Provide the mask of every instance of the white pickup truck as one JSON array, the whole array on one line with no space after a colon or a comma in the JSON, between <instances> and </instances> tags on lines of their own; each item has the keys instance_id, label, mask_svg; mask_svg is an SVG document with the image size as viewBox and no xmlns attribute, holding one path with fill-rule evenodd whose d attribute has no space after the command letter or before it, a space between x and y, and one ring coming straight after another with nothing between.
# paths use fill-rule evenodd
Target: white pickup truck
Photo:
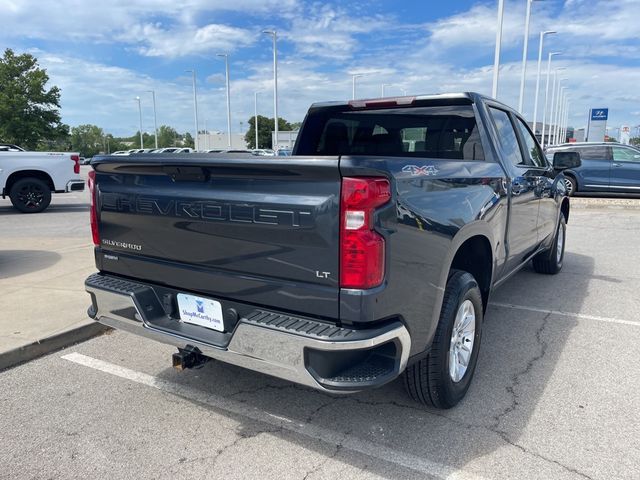
<instances>
[{"instance_id":1,"label":"white pickup truck","mask_svg":"<svg viewBox=\"0 0 640 480\"><path fill-rule=\"evenodd\" d=\"M27 151L15 145L9 144L0 144L0 185L2 198L9 197L14 207L22 213L40 213L50 205L52 193L62 193L84 190L84 181L80 176L80 157L77 153L57 152L37 152Z\"/></svg>"}]
</instances>

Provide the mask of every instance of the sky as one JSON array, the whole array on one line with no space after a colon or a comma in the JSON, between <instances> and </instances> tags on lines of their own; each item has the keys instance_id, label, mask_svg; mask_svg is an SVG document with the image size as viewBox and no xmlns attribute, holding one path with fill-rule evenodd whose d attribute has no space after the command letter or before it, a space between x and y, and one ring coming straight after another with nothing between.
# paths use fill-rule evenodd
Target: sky
<instances>
[{"instance_id":1,"label":"sky","mask_svg":"<svg viewBox=\"0 0 640 480\"><path fill-rule=\"evenodd\" d=\"M227 131L224 62L217 54L229 54L231 94L232 132L244 131L254 111L254 92L258 92L258 114L273 117L272 39L261 31L274 28L278 33L278 68L279 116L293 122L303 120L307 109L313 102L350 99L352 92L352 74L365 74L357 80L357 98L379 97L384 83L386 96L466 91L491 94L498 1L383 0L318 2L298 0L135 0L0 0L0 47L33 54L49 74L51 84L61 87L61 117L68 125L95 124L116 135L131 135L138 130L137 95L142 98L143 130L153 132L152 89L156 93L158 125L167 124L181 131L194 131L191 69L196 71L200 130ZM548 51L562 51L553 61L552 68L565 67L558 75L571 98L569 124L578 128L586 125L589 108L609 107L609 127L640 125L640 0L533 0L523 115L531 121L536 79L539 31L557 30L545 40L539 121L542 115ZM517 108L521 72L526 0L506 0L498 99Z\"/></svg>"}]
</instances>

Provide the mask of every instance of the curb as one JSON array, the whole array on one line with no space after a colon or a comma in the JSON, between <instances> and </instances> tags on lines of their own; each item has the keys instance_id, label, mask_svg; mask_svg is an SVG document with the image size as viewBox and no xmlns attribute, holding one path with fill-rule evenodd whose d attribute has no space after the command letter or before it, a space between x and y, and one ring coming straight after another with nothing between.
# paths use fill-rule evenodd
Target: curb
<instances>
[{"instance_id":1,"label":"curb","mask_svg":"<svg viewBox=\"0 0 640 480\"><path fill-rule=\"evenodd\" d=\"M609 209L618 210L640 210L640 204L636 205L623 204L609 203L570 203L570 209L591 210Z\"/></svg>"},{"instance_id":2,"label":"curb","mask_svg":"<svg viewBox=\"0 0 640 480\"><path fill-rule=\"evenodd\" d=\"M0 371L2 371L72 345L78 343L82 342L101 334L110 329L108 327L93 321L84 325L64 331L38 341L33 342L17 348L0 353Z\"/></svg>"}]
</instances>

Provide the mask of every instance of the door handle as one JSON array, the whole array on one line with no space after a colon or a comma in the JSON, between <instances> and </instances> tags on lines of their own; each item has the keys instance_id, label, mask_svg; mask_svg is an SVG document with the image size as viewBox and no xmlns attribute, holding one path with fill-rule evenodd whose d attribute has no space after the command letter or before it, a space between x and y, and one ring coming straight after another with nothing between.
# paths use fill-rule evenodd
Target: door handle
<instances>
[{"instance_id":1,"label":"door handle","mask_svg":"<svg viewBox=\"0 0 640 480\"><path fill-rule=\"evenodd\" d=\"M623 166L619 163L612 163L612 166L617 167L621 167Z\"/></svg>"}]
</instances>

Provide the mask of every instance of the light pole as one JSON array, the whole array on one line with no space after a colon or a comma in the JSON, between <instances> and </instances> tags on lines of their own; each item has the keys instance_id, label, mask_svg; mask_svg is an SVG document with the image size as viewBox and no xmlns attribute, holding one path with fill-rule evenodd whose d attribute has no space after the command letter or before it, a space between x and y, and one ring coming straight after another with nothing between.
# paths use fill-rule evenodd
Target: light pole
<instances>
[{"instance_id":1,"label":"light pole","mask_svg":"<svg viewBox=\"0 0 640 480\"><path fill-rule=\"evenodd\" d=\"M502 30L504 15L504 0L498 0L498 26L496 36L496 41L494 59L493 84L492 87L492 97L497 99L498 87L498 82L499 70L500 58L501 44L502 34Z\"/></svg>"},{"instance_id":2,"label":"light pole","mask_svg":"<svg viewBox=\"0 0 640 480\"><path fill-rule=\"evenodd\" d=\"M352 74L352 99L353 101L356 97L356 79L364 76L364 74Z\"/></svg>"},{"instance_id":3,"label":"light pole","mask_svg":"<svg viewBox=\"0 0 640 480\"><path fill-rule=\"evenodd\" d=\"M229 73L228 54L217 54L218 57L224 58L225 62L226 86L226 93L227 113L228 135L227 134L228 140L228 147L231 148L231 120L230 97L230 88Z\"/></svg>"},{"instance_id":4,"label":"light pole","mask_svg":"<svg viewBox=\"0 0 640 480\"><path fill-rule=\"evenodd\" d=\"M156 108L156 104L155 91L153 90L146 91L152 94L153 103L154 119L154 128L155 146L156 150L158 147L158 138L157 121Z\"/></svg>"},{"instance_id":5,"label":"light pole","mask_svg":"<svg viewBox=\"0 0 640 480\"><path fill-rule=\"evenodd\" d=\"M559 104L560 88L560 84L567 79L558 79L558 72L565 69L564 67L560 67L555 69L553 79L553 87L551 105L550 104L551 109L549 119L550 123L549 132L549 145L552 145L552 139L555 140L556 125L557 119L556 117L557 113L557 107ZM556 91L556 81L558 86Z\"/></svg>"},{"instance_id":6,"label":"light pole","mask_svg":"<svg viewBox=\"0 0 640 480\"><path fill-rule=\"evenodd\" d=\"M384 83L381 86L381 97L384 97L385 95L385 87L392 86L392 84Z\"/></svg>"},{"instance_id":7,"label":"light pole","mask_svg":"<svg viewBox=\"0 0 640 480\"><path fill-rule=\"evenodd\" d=\"M556 107L555 117L554 134L553 136L554 140L554 144L558 143L559 130L559 126L561 117L561 109L563 105L564 101L564 93L567 88L566 86L560 88L561 82L569 80L565 78L559 80L558 85L558 95Z\"/></svg>"},{"instance_id":8,"label":"light pole","mask_svg":"<svg viewBox=\"0 0 640 480\"><path fill-rule=\"evenodd\" d=\"M277 108L278 104L277 91L277 30L264 30L263 33L272 36L273 42L273 62L274 84L274 125L275 139L272 146L273 150L277 149L278 137L278 112Z\"/></svg>"},{"instance_id":9,"label":"light pole","mask_svg":"<svg viewBox=\"0 0 640 480\"><path fill-rule=\"evenodd\" d=\"M565 99L564 113L563 122L563 126L561 138L562 138L562 143L565 143L567 138L568 130L568 119L569 113L570 99L571 97L567 95Z\"/></svg>"},{"instance_id":10,"label":"light pole","mask_svg":"<svg viewBox=\"0 0 640 480\"><path fill-rule=\"evenodd\" d=\"M138 104L139 116L139 124L140 144L140 149L144 149L143 141L142 124L142 123L141 100L139 96L136 96L135 99L136 100Z\"/></svg>"},{"instance_id":11,"label":"light pole","mask_svg":"<svg viewBox=\"0 0 640 480\"><path fill-rule=\"evenodd\" d=\"M522 70L520 88L519 104L518 111L522 114L523 109L524 89L525 85L526 71L528 48L529 31L530 23L531 6L534 0L527 0L526 11L525 26L524 41L522 63ZM534 128L535 131L535 125Z\"/></svg>"},{"instance_id":12,"label":"light pole","mask_svg":"<svg viewBox=\"0 0 640 480\"><path fill-rule=\"evenodd\" d=\"M537 69L536 86L534 103L533 125L532 129L535 133L537 118L539 98L539 88L541 72L541 66L544 36L554 34L558 32L552 31L544 31L540 33L538 60Z\"/></svg>"},{"instance_id":13,"label":"light pole","mask_svg":"<svg viewBox=\"0 0 640 480\"><path fill-rule=\"evenodd\" d=\"M549 88L551 68L551 60L553 56L560 55L562 52L550 52L548 56L547 71L546 87L545 92L545 100L543 112L543 119L541 139L541 145L544 150L545 144L545 134L547 115L547 107L549 100ZM555 88L555 83L554 84L554 90ZM555 81L555 76L553 80Z\"/></svg>"},{"instance_id":14,"label":"light pole","mask_svg":"<svg viewBox=\"0 0 640 480\"><path fill-rule=\"evenodd\" d=\"M254 119L255 141L255 148L257 149L259 148L258 137L258 120L257 105L258 91L254 92Z\"/></svg>"},{"instance_id":15,"label":"light pole","mask_svg":"<svg viewBox=\"0 0 640 480\"><path fill-rule=\"evenodd\" d=\"M552 93L550 107L550 113L549 118L550 126L549 124L548 144L552 146L552 132L554 127L553 123L554 115L554 110L556 90L557 74L557 69L553 71L553 78Z\"/></svg>"},{"instance_id":16,"label":"light pole","mask_svg":"<svg viewBox=\"0 0 640 480\"><path fill-rule=\"evenodd\" d=\"M198 124L198 115L197 102L196 79L196 73L195 69L193 70L187 70L186 73L192 73L193 94L194 112L195 135L194 142L194 147L197 152L199 149L199 144L198 133L199 129Z\"/></svg>"}]
</instances>

